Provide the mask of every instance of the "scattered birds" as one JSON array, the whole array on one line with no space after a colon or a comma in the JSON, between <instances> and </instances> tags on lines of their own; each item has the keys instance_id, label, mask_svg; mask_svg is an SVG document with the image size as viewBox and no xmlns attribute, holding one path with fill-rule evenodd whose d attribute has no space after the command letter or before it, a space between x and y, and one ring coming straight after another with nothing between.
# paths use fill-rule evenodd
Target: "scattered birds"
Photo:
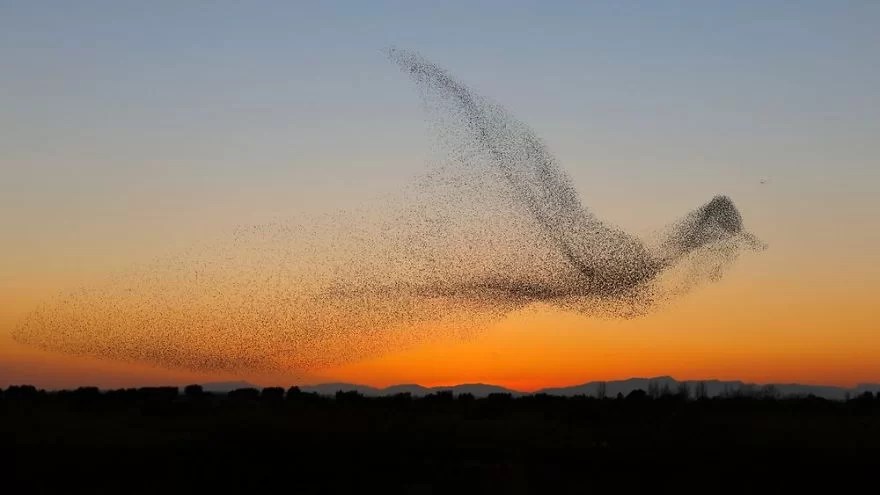
<instances>
[{"instance_id":1,"label":"scattered birds","mask_svg":"<svg viewBox=\"0 0 880 495\"><path fill-rule=\"evenodd\" d=\"M287 371L294 374L358 360L439 337L468 336L497 320L538 303L597 317L625 318L640 315L707 280L715 280L743 249L763 249L763 244L745 230L740 214L731 199L718 195L665 228L653 239L643 240L604 222L583 205L568 176L539 138L500 106L474 93L444 70L412 52L392 49L387 54L419 87L436 145L431 167L404 190L356 210L236 229L228 240L205 244L60 297L35 310L15 331L15 339L50 350L203 371Z\"/></svg>"}]
</instances>

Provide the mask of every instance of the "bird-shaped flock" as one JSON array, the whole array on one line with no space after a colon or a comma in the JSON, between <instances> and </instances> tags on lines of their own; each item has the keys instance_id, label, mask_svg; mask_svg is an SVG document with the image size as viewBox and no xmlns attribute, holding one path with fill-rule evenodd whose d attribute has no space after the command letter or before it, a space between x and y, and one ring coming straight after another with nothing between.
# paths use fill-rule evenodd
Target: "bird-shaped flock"
<instances>
[{"instance_id":1,"label":"bird-shaped flock","mask_svg":"<svg viewBox=\"0 0 880 495\"><path fill-rule=\"evenodd\" d=\"M111 359L142 361L168 367L231 371L284 370L295 373L344 363L411 345L433 337L470 334L511 313L538 303L598 317L630 317L639 315L707 280L714 279L743 250L764 248L746 229L731 199L719 195L669 225L648 242L602 222L583 205L568 176L538 137L501 107L476 94L439 67L412 52L392 49L387 54L420 88L440 153L434 165L405 191L375 205L310 221L298 220L240 229L229 239L141 267L61 297L33 311L15 331L17 340L52 350Z\"/></svg>"}]
</instances>

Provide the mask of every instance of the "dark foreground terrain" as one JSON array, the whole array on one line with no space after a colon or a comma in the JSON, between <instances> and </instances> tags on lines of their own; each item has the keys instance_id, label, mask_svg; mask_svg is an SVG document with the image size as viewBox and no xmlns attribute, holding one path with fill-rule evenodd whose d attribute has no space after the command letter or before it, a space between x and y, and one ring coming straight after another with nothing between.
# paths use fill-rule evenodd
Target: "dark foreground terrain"
<instances>
[{"instance_id":1,"label":"dark foreground terrain","mask_svg":"<svg viewBox=\"0 0 880 495\"><path fill-rule=\"evenodd\" d=\"M880 398L868 393L844 402L809 397L793 399L734 397L693 400L676 394L653 398L640 391L614 398L491 395L486 398L440 393L417 399L404 395L371 399L349 392L330 397L277 388L237 390L228 394L207 394L195 385L181 393L175 388L148 388L101 392L94 388L48 393L29 387L10 387L0 394L0 439L3 457L2 479L8 493L83 488L96 492L170 492L213 489L268 490L293 493L351 491L429 493L479 490L487 493L582 492L608 483L618 487L649 486L666 479L691 484L703 476L729 483L761 483L763 487L789 486L793 480L810 480L836 466L847 469L846 479L863 477L870 486L877 487L877 450L880 446Z\"/></svg>"}]
</instances>

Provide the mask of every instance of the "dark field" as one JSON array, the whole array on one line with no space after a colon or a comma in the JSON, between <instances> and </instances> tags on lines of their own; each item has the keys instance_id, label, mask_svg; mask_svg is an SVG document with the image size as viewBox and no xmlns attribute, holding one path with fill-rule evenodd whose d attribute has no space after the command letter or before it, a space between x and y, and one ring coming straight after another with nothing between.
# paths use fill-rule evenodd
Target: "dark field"
<instances>
[{"instance_id":1,"label":"dark field","mask_svg":"<svg viewBox=\"0 0 880 495\"><path fill-rule=\"evenodd\" d=\"M694 400L672 395L653 399L638 391L626 397L604 399L493 395L483 398L443 393L417 399L405 395L369 399L353 393L339 393L335 398L279 389L245 389L222 395L204 393L192 386L184 394L171 387L103 392L89 388L71 392L48 393L25 387L10 387L0 399L0 438L3 444L6 487L50 492L83 485L97 492L125 492L206 488L269 489L278 482L285 492L346 491L380 487L384 492L445 493L465 487L494 492L582 491L586 483L593 487L608 483L655 483L655 470L666 479L718 476L742 483L771 473L780 484L790 483L792 474L785 466L793 464L801 481L820 473L803 470L814 465L826 474L831 466L846 466L852 475L874 477L872 468L880 442L880 400L869 393L843 402L815 398L779 399L738 397ZM621 468L629 474L610 476Z\"/></svg>"}]
</instances>

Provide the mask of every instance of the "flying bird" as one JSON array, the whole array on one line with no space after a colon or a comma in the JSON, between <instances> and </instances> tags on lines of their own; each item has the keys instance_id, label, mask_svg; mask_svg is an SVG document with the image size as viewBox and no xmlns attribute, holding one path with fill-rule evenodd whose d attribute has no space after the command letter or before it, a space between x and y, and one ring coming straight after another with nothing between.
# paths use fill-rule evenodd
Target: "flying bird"
<instances>
[{"instance_id":1,"label":"flying bird","mask_svg":"<svg viewBox=\"0 0 880 495\"><path fill-rule=\"evenodd\" d=\"M511 200L525 209L563 262L552 271L551 278L538 285L524 286L514 282L485 281L483 285L540 298L567 296L591 296L615 298L643 289L664 271L674 267L696 251L709 252L712 247L725 246L725 255L742 247L760 248L764 245L745 230L740 213L729 197L718 195L675 222L662 234L660 242L652 247L640 239L600 220L581 203L579 195L555 158L532 130L512 117L501 107L474 93L444 70L415 53L392 48L388 52L389 57L422 88L424 95L443 111L454 115L451 129L467 131L459 136L459 145L482 152L483 164L494 169L508 185Z\"/></svg>"}]
</instances>

